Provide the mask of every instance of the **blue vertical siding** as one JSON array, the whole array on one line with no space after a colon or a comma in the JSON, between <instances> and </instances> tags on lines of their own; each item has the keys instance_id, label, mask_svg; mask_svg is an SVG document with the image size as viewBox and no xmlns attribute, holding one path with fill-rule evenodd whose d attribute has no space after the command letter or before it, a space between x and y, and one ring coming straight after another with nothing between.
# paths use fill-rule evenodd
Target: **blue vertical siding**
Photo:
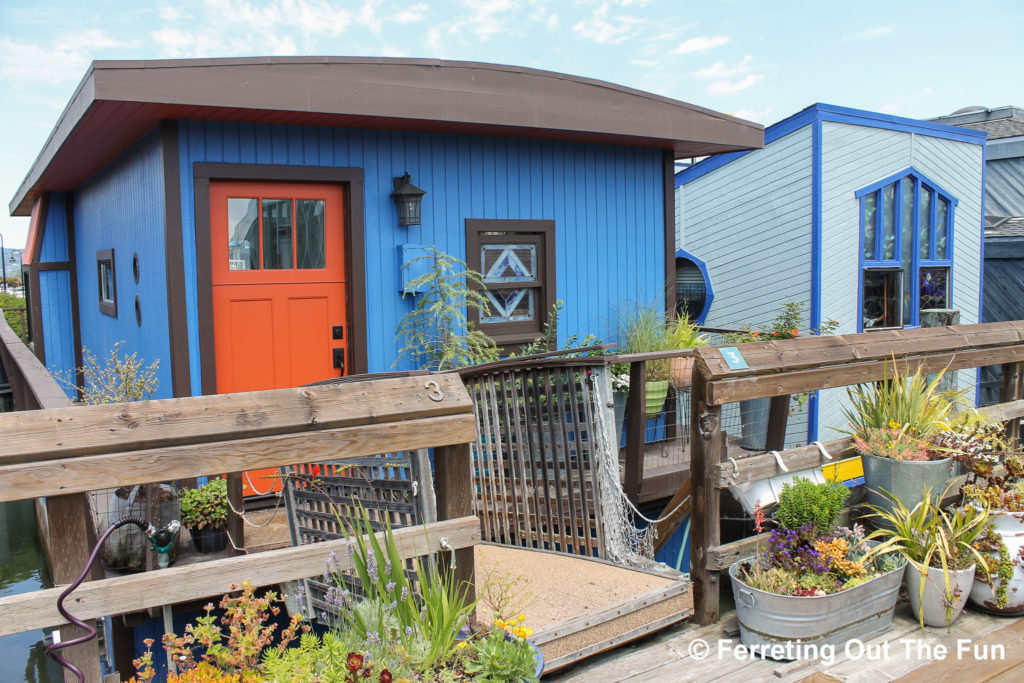
<instances>
[{"instance_id":1,"label":"blue vertical siding","mask_svg":"<svg viewBox=\"0 0 1024 683\"><path fill-rule=\"evenodd\" d=\"M62 193L51 193L48 197L48 201L45 225L43 231L39 257L39 262L60 262L68 260L68 248L66 214L66 195Z\"/></svg>"},{"instance_id":2,"label":"blue vertical siding","mask_svg":"<svg viewBox=\"0 0 1024 683\"><path fill-rule=\"evenodd\" d=\"M199 162L355 167L364 169L366 295L369 317L366 331L356 331L367 346L370 371L390 370L399 349L393 334L400 318L412 308L412 300L400 297L400 274L394 259L397 246L407 243L431 245L465 259L465 218L552 219L556 222L557 297L567 302L559 337L592 333L604 339L611 338L611 314L618 300L641 298L659 303L665 277L662 163L661 150L543 141L403 132L187 121L179 126L179 141L186 290L188 309L193 393L200 393L200 362L198 346L193 164ZM400 228L391 197L392 179L406 171L427 193L422 204L422 226Z\"/></svg>"},{"instance_id":3,"label":"blue vertical siding","mask_svg":"<svg viewBox=\"0 0 1024 683\"><path fill-rule=\"evenodd\" d=\"M164 244L164 210L161 150L156 132L148 135L73 194L80 322L82 346L98 356L105 355L118 341L125 341L122 352L135 353L147 364L160 360L157 397L171 397L173 393L171 378ZM118 314L116 318L100 312L96 268L96 251L114 248ZM133 279L132 266L133 254L138 254L140 276L138 285ZM136 324L134 303L137 295L141 303L142 326Z\"/></svg>"},{"instance_id":4,"label":"blue vertical siding","mask_svg":"<svg viewBox=\"0 0 1024 683\"><path fill-rule=\"evenodd\" d=\"M73 383L75 363L75 354L71 307L70 273L65 269L39 272L39 295L42 308L42 321L44 332L44 341L46 366L52 374Z\"/></svg>"},{"instance_id":5,"label":"blue vertical siding","mask_svg":"<svg viewBox=\"0 0 1024 683\"><path fill-rule=\"evenodd\" d=\"M33 294L41 303L44 352L47 367L54 375L72 382L75 365L74 338L72 325L70 275L68 270L49 270L39 272L39 291ZM68 258L66 203L67 199L65 193L50 193L47 198L46 218L42 230L38 263L66 262Z\"/></svg>"}]
</instances>

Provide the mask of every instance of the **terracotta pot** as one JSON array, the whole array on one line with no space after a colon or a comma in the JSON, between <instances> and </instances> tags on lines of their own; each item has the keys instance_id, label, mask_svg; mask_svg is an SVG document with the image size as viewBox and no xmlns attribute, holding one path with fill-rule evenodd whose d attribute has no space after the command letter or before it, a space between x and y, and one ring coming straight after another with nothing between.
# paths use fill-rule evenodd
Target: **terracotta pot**
<instances>
[{"instance_id":1,"label":"terracotta pot","mask_svg":"<svg viewBox=\"0 0 1024 683\"><path fill-rule=\"evenodd\" d=\"M692 372L695 358L691 357L678 357L670 359L671 375L670 383L677 390L683 391L692 385Z\"/></svg>"}]
</instances>

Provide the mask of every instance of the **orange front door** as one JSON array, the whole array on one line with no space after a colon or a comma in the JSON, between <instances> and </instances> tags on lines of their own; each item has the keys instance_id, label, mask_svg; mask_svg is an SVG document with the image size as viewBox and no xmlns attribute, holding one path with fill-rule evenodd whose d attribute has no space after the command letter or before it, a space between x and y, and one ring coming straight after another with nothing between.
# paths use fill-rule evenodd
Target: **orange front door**
<instances>
[{"instance_id":1,"label":"orange front door","mask_svg":"<svg viewBox=\"0 0 1024 683\"><path fill-rule=\"evenodd\" d=\"M210 182L212 286L217 392L226 393L292 387L344 374L349 334L346 324L342 189L332 185L252 182ZM270 477L277 470L256 470L242 478L245 496L280 490L280 481Z\"/></svg>"}]
</instances>

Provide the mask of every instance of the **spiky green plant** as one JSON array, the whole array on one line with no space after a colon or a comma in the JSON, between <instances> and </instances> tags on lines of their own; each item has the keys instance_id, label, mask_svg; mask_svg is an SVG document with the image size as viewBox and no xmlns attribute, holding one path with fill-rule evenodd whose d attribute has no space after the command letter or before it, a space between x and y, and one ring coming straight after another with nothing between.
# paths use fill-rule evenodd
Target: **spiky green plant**
<instances>
[{"instance_id":1,"label":"spiky green plant","mask_svg":"<svg viewBox=\"0 0 1024 683\"><path fill-rule=\"evenodd\" d=\"M850 430L842 430L866 440L870 435L870 430L907 428L906 435L923 439L928 439L937 433L951 414L953 403L950 396L942 393L938 388L945 371L939 371L930 382L919 367L913 375L901 374L894 358L891 369L886 364L886 376L882 381L867 385L861 384L847 390L850 406L843 408L843 413L849 424Z\"/></svg>"},{"instance_id":2,"label":"spiky green plant","mask_svg":"<svg viewBox=\"0 0 1024 683\"><path fill-rule=\"evenodd\" d=\"M974 544L984 531L989 521L989 510L975 506L941 509L940 504L950 490L948 485L942 492L934 495L932 488L925 488L923 501L910 510L896 496L884 490L879 491L892 504L892 511L879 506L867 505L870 517L879 518L891 528L881 527L868 536L868 540L882 539L882 549L899 551L922 576L919 586L921 603L919 618L924 629L924 606L925 578L930 568L942 568L947 626L952 620L952 606L956 599L949 572L967 568L974 564L979 565L979 570L988 574L988 561Z\"/></svg>"}]
</instances>

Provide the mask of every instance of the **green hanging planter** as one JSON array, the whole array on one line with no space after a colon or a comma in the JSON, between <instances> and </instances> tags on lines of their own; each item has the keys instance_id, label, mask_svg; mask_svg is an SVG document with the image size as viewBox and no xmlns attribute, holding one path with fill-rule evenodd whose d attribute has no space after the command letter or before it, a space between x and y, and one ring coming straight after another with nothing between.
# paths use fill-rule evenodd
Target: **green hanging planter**
<instances>
[{"instance_id":1,"label":"green hanging planter","mask_svg":"<svg viewBox=\"0 0 1024 683\"><path fill-rule=\"evenodd\" d=\"M646 417L649 419L657 417L661 412L668 394L669 382L667 379L662 381L649 381L645 383L645 395L646 399L645 403Z\"/></svg>"}]
</instances>

